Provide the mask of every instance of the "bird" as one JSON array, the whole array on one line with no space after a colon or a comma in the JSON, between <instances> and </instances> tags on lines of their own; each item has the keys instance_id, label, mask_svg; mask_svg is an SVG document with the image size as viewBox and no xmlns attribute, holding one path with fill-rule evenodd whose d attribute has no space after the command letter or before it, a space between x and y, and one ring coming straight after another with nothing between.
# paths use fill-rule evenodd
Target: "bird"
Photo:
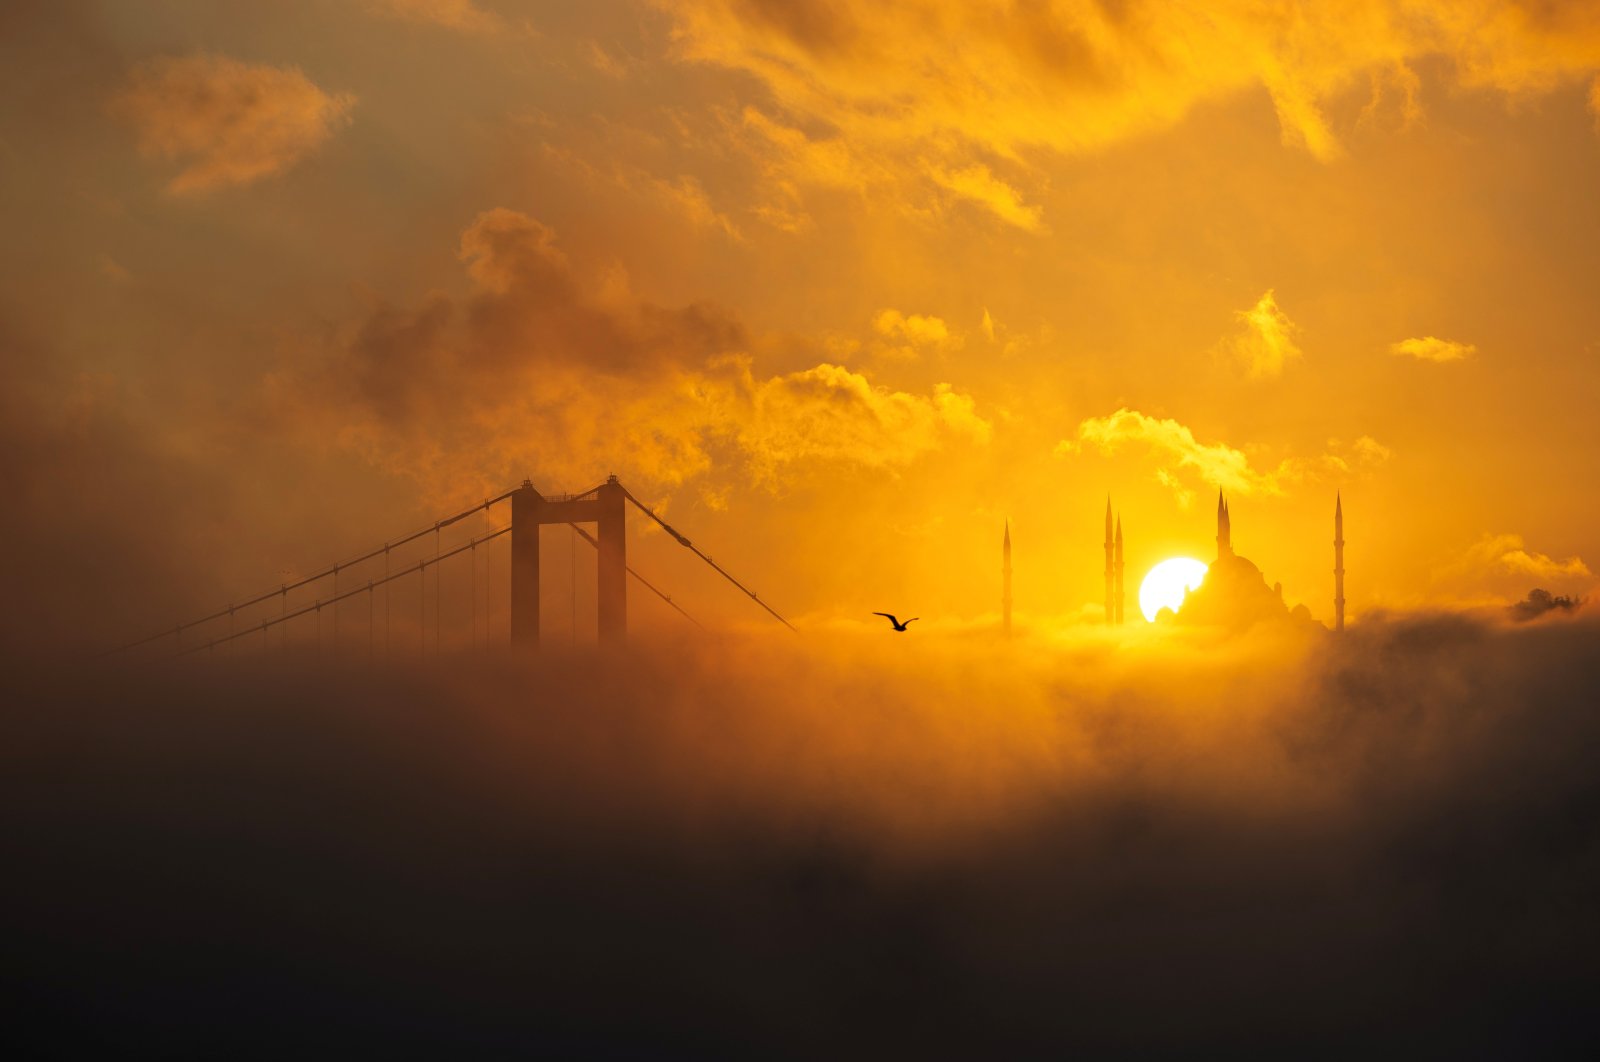
<instances>
[{"instance_id":1,"label":"bird","mask_svg":"<svg viewBox=\"0 0 1600 1062\"><path fill-rule=\"evenodd\" d=\"M882 612L874 612L873 614L885 617L889 620L896 632L905 632L908 626L911 622L915 622L918 617L913 617L902 622L897 619L894 615Z\"/></svg>"}]
</instances>

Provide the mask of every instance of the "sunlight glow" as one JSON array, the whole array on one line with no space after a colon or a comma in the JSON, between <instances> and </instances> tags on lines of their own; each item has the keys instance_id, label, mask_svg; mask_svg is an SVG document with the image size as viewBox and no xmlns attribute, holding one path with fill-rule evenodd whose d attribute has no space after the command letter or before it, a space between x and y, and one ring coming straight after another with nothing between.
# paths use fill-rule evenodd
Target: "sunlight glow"
<instances>
[{"instance_id":1,"label":"sunlight glow","mask_svg":"<svg viewBox=\"0 0 1600 1062\"><path fill-rule=\"evenodd\" d=\"M1139 596L1140 609L1147 621L1153 622L1160 610L1166 608L1177 613L1187 592L1200 586L1208 569L1207 564L1191 558L1172 558L1158 564L1147 573L1140 587Z\"/></svg>"}]
</instances>

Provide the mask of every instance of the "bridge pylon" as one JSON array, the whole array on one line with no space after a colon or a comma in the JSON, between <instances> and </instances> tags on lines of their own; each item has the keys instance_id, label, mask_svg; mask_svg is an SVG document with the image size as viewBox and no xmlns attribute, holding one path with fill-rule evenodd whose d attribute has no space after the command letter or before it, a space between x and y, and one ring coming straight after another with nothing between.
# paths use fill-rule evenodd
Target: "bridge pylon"
<instances>
[{"instance_id":1,"label":"bridge pylon","mask_svg":"<svg viewBox=\"0 0 1600 1062\"><path fill-rule=\"evenodd\" d=\"M511 634L513 644L536 650L540 639L540 529L547 524L598 524L598 633L602 646L619 646L625 642L627 629L626 578L626 491L613 475L603 485L581 496L542 496L527 479L512 493Z\"/></svg>"}]
</instances>

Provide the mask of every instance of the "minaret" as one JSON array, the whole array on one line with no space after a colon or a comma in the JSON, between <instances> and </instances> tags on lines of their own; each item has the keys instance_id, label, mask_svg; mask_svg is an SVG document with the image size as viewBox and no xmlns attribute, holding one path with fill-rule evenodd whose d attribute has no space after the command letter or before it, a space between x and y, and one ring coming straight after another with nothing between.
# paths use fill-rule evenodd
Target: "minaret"
<instances>
[{"instance_id":1,"label":"minaret","mask_svg":"<svg viewBox=\"0 0 1600 1062\"><path fill-rule=\"evenodd\" d=\"M1229 509L1220 489L1217 514L1217 533L1218 559L1234 556L1231 544L1231 529Z\"/></svg>"},{"instance_id":2,"label":"minaret","mask_svg":"<svg viewBox=\"0 0 1600 1062\"><path fill-rule=\"evenodd\" d=\"M1105 522L1105 613L1105 620L1108 626L1115 622L1115 615L1113 599L1114 579L1113 554L1113 531L1111 503L1108 495Z\"/></svg>"},{"instance_id":3,"label":"minaret","mask_svg":"<svg viewBox=\"0 0 1600 1062\"><path fill-rule=\"evenodd\" d=\"M1123 537L1119 515L1116 522L1115 543L1115 621L1117 625L1122 625L1124 621L1124 605L1125 601L1124 586L1124 568Z\"/></svg>"},{"instance_id":4,"label":"minaret","mask_svg":"<svg viewBox=\"0 0 1600 1062\"><path fill-rule=\"evenodd\" d=\"M1344 541L1343 536L1342 497L1336 493L1335 528L1335 567L1334 571L1336 592L1335 600L1336 612L1336 631L1343 631L1345 624L1345 606L1343 553Z\"/></svg>"},{"instance_id":5,"label":"minaret","mask_svg":"<svg viewBox=\"0 0 1600 1062\"><path fill-rule=\"evenodd\" d=\"M1007 638L1011 637L1012 627L1012 582L1011 541L1009 535L1009 522L1007 519L1003 541L1003 620L1004 632Z\"/></svg>"}]
</instances>

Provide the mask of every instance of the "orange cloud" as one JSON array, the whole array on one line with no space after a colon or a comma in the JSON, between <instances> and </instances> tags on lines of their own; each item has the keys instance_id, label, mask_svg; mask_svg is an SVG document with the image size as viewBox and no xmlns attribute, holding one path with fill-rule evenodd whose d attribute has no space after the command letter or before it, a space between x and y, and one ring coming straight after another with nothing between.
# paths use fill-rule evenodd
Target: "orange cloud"
<instances>
[{"instance_id":1,"label":"orange cloud","mask_svg":"<svg viewBox=\"0 0 1600 1062\"><path fill-rule=\"evenodd\" d=\"M1286 362L1302 356L1302 351L1294 339L1299 329L1277 305L1273 290L1268 289L1251 309L1236 312L1235 316L1242 324L1238 334L1223 341L1218 349L1244 365L1249 377L1258 378L1281 375Z\"/></svg>"},{"instance_id":2,"label":"orange cloud","mask_svg":"<svg viewBox=\"0 0 1600 1062\"><path fill-rule=\"evenodd\" d=\"M1522 535L1513 533L1486 534L1459 555L1433 572L1435 583L1454 594L1460 603L1474 605L1507 603L1522 597L1532 585L1564 591L1583 591L1592 584L1592 571L1580 556L1557 559L1528 547Z\"/></svg>"},{"instance_id":3,"label":"orange cloud","mask_svg":"<svg viewBox=\"0 0 1600 1062\"><path fill-rule=\"evenodd\" d=\"M1197 441L1190 428L1173 419L1158 419L1123 407L1107 417L1086 419L1079 426L1076 440L1064 440L1055 447L1058 455L1076 454L1087 444L1108 455L1130 444L1141 444L1179 469L1191 470L1208 484L1241 494L1259 493L1280 494L1279 474L1253 470L1245 453L1223 443L1203 444ZM1176 488L1177 482L1169 470L1163 482Z\"/></svg>"},{"instance_id":4,"label":"orange cloud","mask_svg":"<svg viewBox=\"0 0 1600 1062\"><path fill-rule=\"evenodd\" d=\"M1075 439L1060 441L1054 450L1057 456L1077 455L1088 445L1108 456L1131 445L1142 446L1164 463L1154 471L1156 480L1173 490L1181 506L1193 501L1193 491L1186 487L1178 473L1187 472L1204 483L1237 494L1282 495L1287 487L1325 475L1341 475L1385 463L1393 452L1367 435L1347 446L1331 439L1328 452L1313 460L1286 458L1271 470L1256 470L1245 453L1224 443L1200 443L1189 428L1174 419L1159 419L1123 407L1107 417L1087 419L1080 423Z\"/></svg>"},{"instance_id":5,"label":"orange cloud","mask_svg":"<svg viewBox=\"0 0 1600 1062\"><path fill-rule=\"evenodd\" d=\"M962 336L951 333L945 321L937 316L913 314L907 315L888 307L879 313L873 323L874 330L887 341L888 345L883 352L900 358L911 359L925 353L959 349L963 344Z\"/></svg>"},{"instance_id":6,"label":"orange cloud","mask_svg":"<svg viewBox=\"0 0 1600 1062\"><path fill-rule=\"evenodd\" d=\"M498 15L480 8L470 0L369 0L368 7L376 13L411 22L437 25L465 33L492 33L504 29L505 23Z\"/></svg>"},{"instance_id":7,"label":"orange cloud","mask_svg":"<svg viewBox=\"0 0 1600 1062\"><path fill-rule=\"evenodd\" d=\"M1417 338L1410 338L1391 345L1390 352L1397 356L1409 356L1420 360L1442 363L1462 360L1474 354L1477 350L1474 345L1439 339L1432 336Z\"/></svg>"},{"instance_id":8,"label":"orange cloud","mask_svg":"<svg viewBox=\"0 0 1600 1062\"><path fill-rule=\"evenodd\" d=\"M952 171L937 166L929 172L938 184L958 197L984 207L1002 220L1029 232L1037 232L1041 226L1040 210L1023 204L1019 191L995 176L988 167L980 162Z\"/></svg>"},{"instance_id":9,"label":"orange cloud","mask_svg":"<svg viewBox=\"0 0 1600 1062\"><path fill-rule=\"evenodd\" d=\"M1494 563L1500 568L1508 572L1526 575L1542 579L1555 580L1587 577L1592 573L1581 557L1574 556L1561 560L1556 560L1542 553L1526 549L1519 535L1503 535L1488 540L1486 547L1492 554Z\"/></svg>"},{"instance_id":10,"label":"orange cloud","mask_svg":"<svg viewBox=\"0 0 1600 1062\"><path fill-rule=\"evenodd\" d=\"M314 435L332 434L342 445L440 495L470 496L536 469L552 483L607 467L633 476L648 489L675 487L719 468L750 483L776 488L792 470L822 462L867 470L897 468L947 447L985 444L991 431L971 397L943 383L922 394L891 389L827 360L803 370L764 377L755 372L754 340L734 317L710 305L665 308L640 301L613 283L609 288L581 283L546 225L520 212L502 208L484 212L463 232L459 252L478 291L463 301L436 295L410 311L380 305L334 351L282 375L275 383L285 416L295 409ZM943 325L934 318L900 318L895 326L933 335Z\"/></svg>"},{"instance_id":11,"label":"orange cloud","mask_svg":"<svg viewBox=\"0 0 1600 1062\"><path fill-rule=\"evenodd\" d=\"M653 0L671 16L678 56L750 73L766 86L773 102L744 122L766 134L769 161L788 181L864 187L887 182L905 199L936 199L924 185L980 205L1007 223L1035 232L1042 225L1038 209L1025 205L1025 182L1038 180L1029 152L1084 153L1176 123L1198 105L1258 89L1271 99L1285 143L1328 162L1346 150L1327 115L1327 105L1363 84L1398 88L1404 126L1422 120L1414 62L1443 56L1456 83L1518 95L1547 92L1600 71L1600 23L1584 4L1537 4L1505 0L1367 0L1325 5L1264 5L1252 0L1225 0L1196 7L1149 0L1059 0L1022 4L1004 0L890 0L863 6L815 0ZM1017 179L994 176L1003 163Z\"/></svg>"},{"instance_id":12,"label":"orange cloud","mask_svg":"<svg viewBox=\"0 0 1600 1062\"><path fill-rule=\"evenodd\" d=\"M594 181L607 183L657 204L696 228L719 232L735 243L744 241L743 233L734 221L716 206L698 178L687 174L681 174L670 180L638 167L622 165L613 158L608 164L598 165L590 162L574 150L546 143L540 146L543 156Z\"/></svg>"},{"instance_id":13,"label":"orange cloud","mask_svg":"<svg viewBox=\"0 0 1600 1062\"><path fill-rule=\"evenodd\" d=\"M158 58L135 68L125 89L113 100L113 109L137 126L140 151L144 156L184 161L184 168L167 186L173 194L197 193L232 185L244 185L289 169L330 138L348 119L356 98L349 95L328 95L296 68L247 63L217 55Z\"/></svg>"},{"instance_id":14,"label":"orange cloud","mask_svg":"<svg viewBox=\"0 0 1600 1062\"><path fill-rule=\"evenodd\" d=\"M747 374L743 382L753 399L749 416L741 416L736 429L741 446L750 455L756 479L770 483L785 464L813 458L880 469L902 465L941 448L947 438L980 444L988 442L992 426L975 412L974 400L941 383L929 397L874 386L865 376L825 362L813 368L755 383Z\"/></svg>"}]
</instances>

